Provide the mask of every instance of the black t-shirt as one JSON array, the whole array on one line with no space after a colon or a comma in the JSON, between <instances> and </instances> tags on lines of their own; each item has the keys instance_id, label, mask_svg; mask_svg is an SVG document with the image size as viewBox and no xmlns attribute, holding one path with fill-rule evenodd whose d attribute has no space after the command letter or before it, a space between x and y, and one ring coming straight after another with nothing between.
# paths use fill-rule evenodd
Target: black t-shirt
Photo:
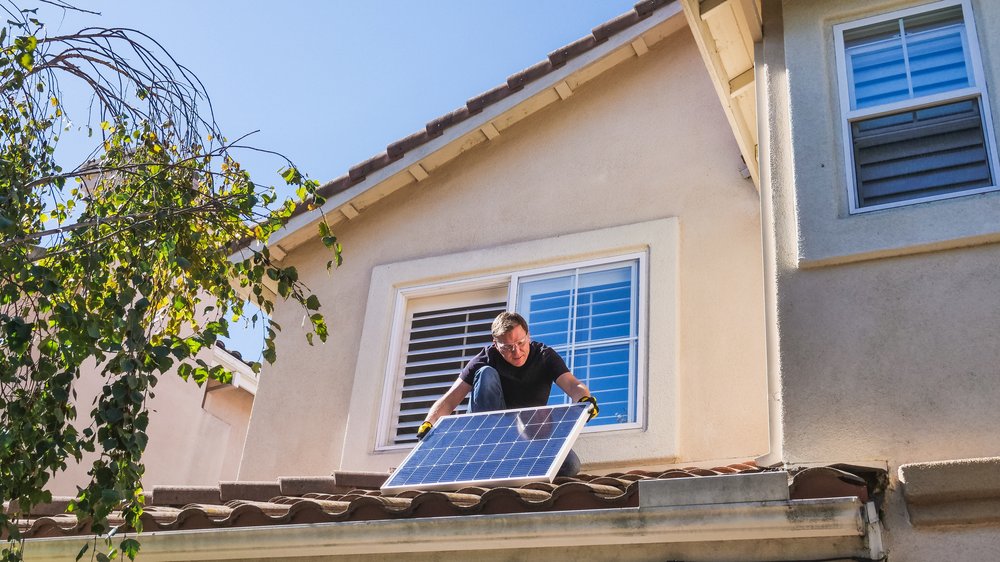
<instances>
[{"instance_id":1,"label":"black t-shirt","mask_svg":"<svg viewBox=\"0 0 1000 562\"><path fill-rule=\"evenodd\" d=\"M549 347L537 341L531 341L528 358L524 365L517 368L506 361L494 345L487 346L468 363L460 374L460 379L472 386L475 374L481 367L488 365L498 370L506 406L510 409L546 405L552 384L560 376L569 371L560 355Z\"/></svg>"}]
</instances>

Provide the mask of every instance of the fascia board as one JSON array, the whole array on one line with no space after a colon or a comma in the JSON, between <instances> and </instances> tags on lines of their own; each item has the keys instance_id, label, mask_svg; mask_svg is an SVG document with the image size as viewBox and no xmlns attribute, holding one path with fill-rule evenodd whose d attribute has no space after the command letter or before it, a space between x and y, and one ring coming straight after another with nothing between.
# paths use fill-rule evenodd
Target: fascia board
<instances>
[{"instance_id":1,"label":"fascia board","mask_svg":"<svg viewBox=\"0 0 1000 562\"><path fill-rule=\"evenodd\" d=\"M719 48L731 43L717 41L704 16L709 16L708 12L714 13L728 11L730 6L740 17L755 13L757 8L749 7L753 0L722 0L704 4L698 0L678 0L681 4L693 36L732 131L756 188L760 190L759 165L756 150L756 129L758 117L755 106L748 107L748 112L739 104L731 89L730 78L724 66ZM748 20L749 38L755 41L757 34L756 29L760 22ZM734 34L741 34L735 19L729 31ZM742 38L732 43L741 44ZM751 67L751 71L756 72L756 67ZM755 115L747 115L751 111Z\"/></svg>"},{"instance_id":2,"label":"fascia board","mask_svg":"<svg viewBox=\"0 0 1000 562\"><path fill-rule=\"evenodd\" d=\"M844 551L834 554L847 558L869 555L866 539L872 528L866 518L872 511L856 497L644 508L630 508L392 520L144 533L141 537L143 562L175 560L274 559L315 556L346 556L366 554L401 554L421 552L471 551L515 548L576 547L582 546L699 543L739 540L763 540L772 541L842 537L844 541L828 541ZM33 561L64 560L75 555L84 542L93 541L92 537L29 539L25 544L25 558Z\"/></svg>"},{"instance_id":3,"label":"fascia board","mask_svg":"<svg viewBox=\"0 0 1000 562\"><path fill-rule=\"evenodd\" d=\"M625 49L632 53L616 62L623 62L636 56L632 42L672 20L675 25L666 25L663 31L644 43L652 44L683 27L685 23L679 3L675 1L624 31L609 38L606 42L571 60L564 66L525 86L522 90L484 108L482 112L446 129L442 135L406 153L404 157L374 172L363 181L328 198L322 207L291 218L284 228L270 237L269 246L279 245L284 251L289 251L314 235L305 229L318 223L321 216L326 215L332 224L346 218L337 210L402 174L410 175L409 169L424 160L454 145L466 142L469 135L478 134L486 138L479 130L518 108L529 104L538 98L550 97L527 114L532 113L562 98L555 90L563 81L581 84L618 64L613 64L590 77L581 78L589 68ZM412 177L396 188L416 180Z\"/></svg>"}]
</instances>

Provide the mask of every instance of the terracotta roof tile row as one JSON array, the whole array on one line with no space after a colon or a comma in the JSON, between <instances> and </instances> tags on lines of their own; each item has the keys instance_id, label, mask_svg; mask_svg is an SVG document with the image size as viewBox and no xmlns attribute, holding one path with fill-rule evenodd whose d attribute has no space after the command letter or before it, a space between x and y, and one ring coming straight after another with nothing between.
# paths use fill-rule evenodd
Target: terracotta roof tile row
<instances>
[{"instance_id":1,"label":"terracotta roof tile row","mask_svg":"<svg viewBox=\"0 0 1000 562\"><path fill-rule=\"evenodd\" d=\"M337 472L333 477L283 478L275 482L223 482L218 486L155 486L147 497L147 505L142 519L144 531L186 530L328 522L365 521L391 519L634 507L638 506L638 482L642 480L759 472L763 471L750 462L711 469L689 468L657 472L637 471L596 476L582 475L572 478L557 478L554 483L538 482L516 487L467 487L451 492L410 491L385 495L377 489L388 475L384 473ZM30 517L21 522L26 538L55 537L88 534L91 526L65 511L69 498L57 498L52 503L36 507Z\"/></svg>"},{"instance_id":2,"label":"terracotta roof tile row","mask_svg":"<svg viewBox=\"0 0 1000 562\"><path fill-rule=\"evenodd\" d=\"M371 174L404 157L406 153L440 136L449 128L481 112L486 108L521 90L527 85L562 67L569 61L585 53L646 18L656 10L676 0L642 0L634 5L632 10L594 28L590 34L549 53L546 59L508 77L506 82L468 100L464 106L428 122L424 129L388 145L385 151L351 167L348 173L325 184L319 190L319 194L327 198L363 181ZM306 206L300 206L295 214L305 212Z\"/></svg>"},{"instance_id":3,"label":"terracotta roof tile row","mask_svg":"<svg viewBox=\"0 0 1000 562\"><path fill-rule=\"evenodd\" d=\"M749 462L708 469L700 468L673 469L659 472L640 471L558 478L553 483L538 482L516 487L466 487L453 492L411 491L385 495L377 489L388 474L339 472L332 477L283 478L276 482L223 482L217 487L154 487L142 519L144 531L188 530L450 516L479 515L638 507L638 482L645 480L756 473L768 470ZM869 493L864 479L845 471L829 467L804 469L793 476L790 488L792 499L856 496L867 502ZM64 511L68 500L63 498L35 509L31 517L21 522L26 538L56 537L88 534L91 526Z\"/></svg>"}]
</instances>

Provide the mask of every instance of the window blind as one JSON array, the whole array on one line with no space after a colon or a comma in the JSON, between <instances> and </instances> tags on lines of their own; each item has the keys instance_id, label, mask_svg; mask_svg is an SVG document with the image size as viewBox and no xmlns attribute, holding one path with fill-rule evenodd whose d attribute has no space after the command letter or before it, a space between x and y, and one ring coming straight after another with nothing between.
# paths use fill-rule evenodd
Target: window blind
<instances>
[{"instance_id":1,"label":"window blind","mask_svg":"<svg viewBox=\"0 0 1000 562\"><path fill-rule=\"evenodd\" d=\"M852 109L860 109L967 87L971 85L967 55L965 28L961 8L955 7L847 31L844 36Z\"/></svg>"},{"instance_id":2,"label":"window blind","mask_svg":"<svg viewBox=\"0 0 1000 562\"><path fill-rule=\"evenodd\" d=\"M990 186L993 182L983 127L979 99L971 99L958 102L859 121L851 123L859 206L869 206Z\"/></svg>"},{"instance_id":3,"label":"window blind","mask_svg":"<svg viewBox=\"0 0 1000 562\"><path fill-rule=\"evenodd\" d=\"M465 364L484 347L492 342L491 329L492 322L497 315L506 309L506 302L496 301L458 307L419 312L410 314L401 392L397 413L394 444L415 443L417 429L424 419L432 404L448 390ZM467 409L467 398L455 412L464 413Z\"/></svg>"}]
</instances>

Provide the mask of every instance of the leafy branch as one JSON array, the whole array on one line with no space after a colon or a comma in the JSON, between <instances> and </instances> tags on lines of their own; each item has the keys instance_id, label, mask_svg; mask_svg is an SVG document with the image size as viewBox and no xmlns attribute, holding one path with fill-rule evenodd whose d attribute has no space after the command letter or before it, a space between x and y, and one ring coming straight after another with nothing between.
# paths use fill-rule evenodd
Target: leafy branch
<instances>
[{"instance_id":1,"label":"leafy branch","mask_svg":"<svg viewBox=\"0 0 1000 562\"><path fill-rule=\"evenodd\" d=\"M52 497L45 485L69 463L91 458L88 483L80 487L70 508L106 543L108 551L95 554L101 560L123 555L134 558L140 546L134 534L142 532L142 454L147 444L148 411L159 377L178 375L201 384L211 379L227 383L233 374L206 362L203 351L225 336L248 298L269 314L277 302L290 301L306 310L311 321L304 337L325 341L329 333L320 303L294 270L272 258L266 244L300 204L322 206L316 183L278 153L243 145L244 137L229 143L215 122L210 99L201 82L150 37L136 30L87 28L75 34L48 36L35 10L21 10L10 0L0 0L10 19L0 31L0 261L0 500L11 507L0 511L0 535L8 541L0 552L2 560L20 560L22 551L19 518ZM282 180L296 189L297 201L279 199L274 187L254 182L233 153L239 147L274 154L283 159ZM63 78L82 82L90 98L83 129L73 129L59 84ZM83 131L96 141L93 151L74 166L61 166L55 150L61 136ZM89 409L76 401L75 383L82 375L103 377L103 389ZM318 233L332 255L328 267L341 264L343 250L324 219ZM265 332L263 358L274 362L279 325L272 321ZM110 515L119 513L125 523L113 528ZM52 6L75 9L60 0L42 0ZM244 248L243 259L232 259L234 247ZM85 374L84 365L97 365L96 372Z\"/></svg>"}]
</instances>

